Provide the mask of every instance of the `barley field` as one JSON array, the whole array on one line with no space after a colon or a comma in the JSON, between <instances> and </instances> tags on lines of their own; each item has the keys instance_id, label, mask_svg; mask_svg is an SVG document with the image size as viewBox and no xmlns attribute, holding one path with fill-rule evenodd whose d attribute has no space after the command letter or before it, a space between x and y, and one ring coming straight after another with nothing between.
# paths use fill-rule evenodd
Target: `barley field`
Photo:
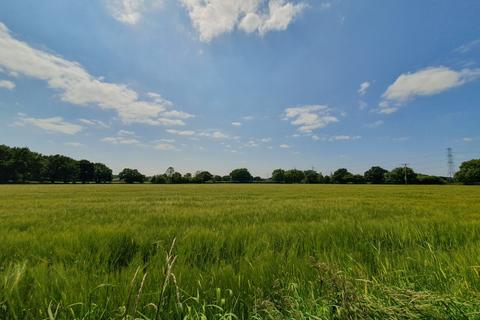
<instances>
[{"instance_id":1,"label":"barley field","mask_svg":"<svg viewBox=\"0 0 480 320\"><path fill-rule=\"evenodd\" d=\"M480 188L457 186L255 185L16 185L0 186L0 319L479 319L480 313Z\"/></svg>"}]
</instances>

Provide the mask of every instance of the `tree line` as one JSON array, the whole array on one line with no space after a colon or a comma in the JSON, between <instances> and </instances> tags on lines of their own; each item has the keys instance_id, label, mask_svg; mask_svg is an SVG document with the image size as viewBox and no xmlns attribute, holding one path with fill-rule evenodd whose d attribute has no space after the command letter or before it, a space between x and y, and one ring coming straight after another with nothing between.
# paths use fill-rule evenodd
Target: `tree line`
<instances>
[{"instance_id":1,"label":"tree line","mask_svg":"<svg viewBox=\"0 0 480 320\"><path fill-rule=\"evenodd\" d=\"M390 171L378 166L373 166L362 175L350 173L347 169L343 168L337 170L333 173L325 176L320 172L313 170L304 170L293 169L287 170L281 169L277 169L273 171L270 179L264 179L260 177L253 177L246 168L236 169L226 176L213 175L207 171L198 171L194 176L190 173L182 174L175 171L173 167L169 167L164 174L154 176L150 178L151 183L162 184L203 183L247 183L264 182L269 183L302 184L413 184L438 185L450 183L476 184L480 184L480 160L472 160L463 163L453 179L445 177L435 176L417 173L411 168L407 167L397 167Z\"/></svg>"},{"instance_id":2,"label":"tree line","mask_svg":"<svg viewBox=\"0 0 480 320\"><path fill-rule=\"evenodd\" d=\"M77 183L75 182L88 183L92 182L99 183L104 183L111 182L113 178L112 170L102 163L94 163L87 160L76 160L60 154L46 156L39 153L30 151L28 148L10 147L4 145L0 145L0 183L7 183L42 182L50 182Z\"/></svg>"},{"instance_id":3,"label":"tree line","mask_svg":"<svg viewBox=\"0 0 480 320\"><path fill-rule=\"evenodd\" d=\"M313 170L309 170L303 171L294 169L290 170L277 169L272 172L272 181L278 183L297 183L350 184L438 184L446 184L449 179L442 177L434 176L415 173L413 169L406 167L399 167L389 171L378 166L373 166L362 175L349 172L346 168L339 169L329 175L324 176L320 173Z\"/></svg>"},{"instance_id":4,"label":"tree line","mask_svg":"<svg viewBox=\"0 0 480 320\"><path fill-rule=\"evenodd\" d=\"M454 179L417 173L410 167L398 167L390 171L375 165L363 174L354 174L343 168L337 170L328 176L314 170L282 169L277 169L273 171L270 178L266 179L252 176L247 168L238 168L224 176L215 175L207 171L198 171L194 174L190 173L182 174L176 171L173 167L169 167L164 174L160 174L149 177L141 173L136 169L125 168L115 178L111 169L102 163L96 163L85 160L76 160L66 156L57 154L47 156L31 151L27 148L11 147L0 145L0 183L50 182L77 183L107 183L111 182L116 178L120 181L127 183L141 183L148 182L156 184L218 183L276 183L295 184L300 183L311 184L445 184L453 182L467 184L480 184L480 159L463 162L455 176Z\"/></svg>"}]
</instances>

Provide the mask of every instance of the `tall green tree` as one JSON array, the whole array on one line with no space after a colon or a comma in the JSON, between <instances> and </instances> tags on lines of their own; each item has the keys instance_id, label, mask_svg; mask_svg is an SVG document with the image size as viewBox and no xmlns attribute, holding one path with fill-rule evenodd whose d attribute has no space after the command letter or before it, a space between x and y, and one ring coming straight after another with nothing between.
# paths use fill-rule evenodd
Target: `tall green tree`
<instances>
[{"instance_id":1,"label":"tall green tree","mask_svg":"<svg viewBox=\"0 0 480 320\"><path fill-rule=\"evenodd\" d=\"M204 183L212 180L213 179L213 175L209 172L207 171L200 171L202 172L197 172L197 173L194 178L194 181L197 183Z\"/></svg>"},{"instance_id":2,"label":"tall green tree","mask_svg":"<svg viewBox=\"0 0 480 320\"><path fill-rule=\"evenodd\" d=\"M52 183L59 181L66 183L73 181L75 181L79 173L79 167L76 161L68 157L61 155L55 155L46 157L46 163L47 161L45 172L46 178Z\"/></svg>"},{"instance_id":3,"label":"tall green tree","mask_svg":"<svg viewBox=\"0 0 480 320\"><path fill-rule=\"evenodd\" d=\"M404 184L406 183L411 184L415 184L417 181L417 175L414 171L414 170L408 167L407 168L403 167L399 167L394 169L385 175L385 177L386 183L397 184Z\"/></svg>"},{"instance_id":4,"label":"tall green tree","mask_svg":"<svg viewBox=\"0 0 480 320\"><path fill-rule=\"evenodd\" d=\"M347 183L359 184L363 184L367 182L366 181L363 175L357 174L352 174L349 178L348 176Z\"/></svg>"},{"instance_id":5,"label":"tall green tree","mask_svg":"<svg viewBox=\"0 0 480 320\"><path fill-rule=\"evenodd\" d=\"M304 182L308 184L315 184L320 183L320 177L319 173L314 170L306 170L304 173Z\"/></svg>"},{"instance_id":6,"label":"tall green tree","mask_svg":"<svg viewBox=\"0 0 480 320\"><path fill-rule=\"evenodd\" d=\"M154 184L163 184L167 183L167 180L165 175L156 175L151 178L151 183Z\"/></svg>"},{"instance_id":7,"label":"tall green tree","mask_svg":"<svg viewBox=\"0 0 480 320\"><path fill-rule=\"evenodd\" d=\"M177 172L174 172L172 176L170 178L170 183L175 184L179 184L184 183L184 180L181 173Z\"/></svg>"},{"instance_id":8,"label":"tall green tree","mask_svg":"<svg viewBox=\"0 0 480 320\"><path fill-rule=\"evenodd\" d=\"M234 170L230 173L231 181L235 183L251 183L253 180L253 178L248 169L244 168L240 168Z\"/></svg>"},{"instance_id":9,"label":"tall green tree","mask_svg":"<svg viewBox=\"0 0 480 320\"><path fill-rule=\"evenodd\" d=\"M43 164L42 157L38 154L31 151L27 148L18 148L16 147L11 149L11 168L14 181L19 182L23 182L40 178L40 176L43 170L42 166Z\"/></svg>"},{"instance_id":10,"label":"tall green tree","mask_svg":"<svg viewBox=\"0 0 480 320\"><path fill-rule=\"evenodd\" d=\"M95 171L94 164L91 162L87 160L81 160L77 162L78 172L78 180L84 183L92 181L94 181L95 177Z\"/></svg>"},{"instance_id":11,"label":"tall green tree","mask_svg":"<svg viewBox=\"0 0 480 320\"><path fill-rule=\"evenodd\" d=\"M276 183L284 183L285 181L285 170L281 169L277 169L272 172L272 181Z\"/></svg>"},{"instance_id":12,"label":"tall green tree","mask_svg":"<svg viewBox=\"0 0 480 320\"><path fill-rule=\"evenodd\" d=\"M14 180L15 177L13 167L13 150L9 147L5 145L0 145L0 183L6 183Z\"/></svg>"},{"instance_id":13,"label":"tall green tree","mask_svg":"<svg viewBox=\"0 0 480 320\"><path fill-rule=\"evenodd\" d=\"M352 182L353 175L346 169L345 168L341 168L341 169L336 170L333 174L331 178L332 183L341 184L345 184L351 182Z\"/></svg>"},{"instance_id":14,"label":"tall green tree","mask_svg":"<svg viewBox=\"0 0 480 320\"><path fill-rule=\"evenodd\" d=\"M385 183L385 174L389 172L386 170L378 166L374 166L364 173L364 177L366 181L366 182L374 184L381 184Z\"/></svg>"},{"instance_id":15,"label":"tall green tree","mask_svg":"<svg viewBox=\"0 0 480 320\"><path fill-rule=\"evenodd\" d=\"M138 169L134 169L124 168L119 174L119 179L129 184L137 182L140 183L144 183L146 177L137 170Z\"/></svg>"},{"instance_id":16,"label":"tall green tree","mask_svg":"<svg viewBox=\"0 0 480 320\"><path fill-rule=\"evenodd\" d=\"M472 159L472 160L464 162L461 165L458 172L455 175L455 180L464 184L480 184L480 159Z\"/></svg>"},{"instance_id":17,"label":"tall green tree","mask_svg":"<svg viewBox=\"0 0 480 320\"><path fill-rule=\"evenodd\" d=\"M303 171L295 169L290 169L292 170L287 170L285 173L285 183L300 183L304 181L305 175Z\"/></svg>"},{"instance_id":18,"label":"tall green tree","mask_svg":"<svg viewBox=\"0 0 480 320\"><path fill-rule=\"evenodd\" d=\"M114 179L113 178L112 170L102 163L95 163L94 166L94 179L96 183L105 183L110 182Z\"/></svg>"}]
</instances>

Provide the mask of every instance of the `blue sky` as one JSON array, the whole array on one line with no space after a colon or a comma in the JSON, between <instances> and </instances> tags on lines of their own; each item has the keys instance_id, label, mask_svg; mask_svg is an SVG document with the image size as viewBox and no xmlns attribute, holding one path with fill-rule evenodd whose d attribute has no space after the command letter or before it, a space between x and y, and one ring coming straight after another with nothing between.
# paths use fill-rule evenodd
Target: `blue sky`
<instances>
[{"instance_id":1,"label":"blue sky","mask_svg":"<svg viewBox=\"0 0 480 320\"><path fill-rule=\"evenodd\" d=\"M238 167L247 167L256 175L267 176L275 168L314 168L327 174L342 166L360 174L374 164L390 169L406 162L419 172L447 175L446 148L453 147L456 162L480 156L480 44L479 1L410 1L216 0L151 0L45 1L7 0L0 3L0 143L15 146L28 146L33 150L48 154L60 153L106 163L116 171L132 166L148 174L163 173L169 165L182 172L194 172L200 169L222 174Z\"/></svg>"}]
</instances>

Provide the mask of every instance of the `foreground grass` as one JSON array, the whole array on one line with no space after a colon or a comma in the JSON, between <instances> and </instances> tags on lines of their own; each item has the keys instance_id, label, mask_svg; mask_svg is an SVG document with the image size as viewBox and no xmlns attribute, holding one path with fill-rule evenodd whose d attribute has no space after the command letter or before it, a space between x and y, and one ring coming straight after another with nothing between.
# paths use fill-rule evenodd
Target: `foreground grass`
<instances>
[{"instance_id":1,"label":"foreground grass","mask_svg":"<svg viewBox=\"0 0 480 320\"><path fill-rule=\"evenodd\" d=\"M456 186L350 186L316 185L197 185L174 186L152 185L106 185L46 186L0 186L0 319L329 319L480 319L480 188Z\"/></svg>"}]
</instances>

